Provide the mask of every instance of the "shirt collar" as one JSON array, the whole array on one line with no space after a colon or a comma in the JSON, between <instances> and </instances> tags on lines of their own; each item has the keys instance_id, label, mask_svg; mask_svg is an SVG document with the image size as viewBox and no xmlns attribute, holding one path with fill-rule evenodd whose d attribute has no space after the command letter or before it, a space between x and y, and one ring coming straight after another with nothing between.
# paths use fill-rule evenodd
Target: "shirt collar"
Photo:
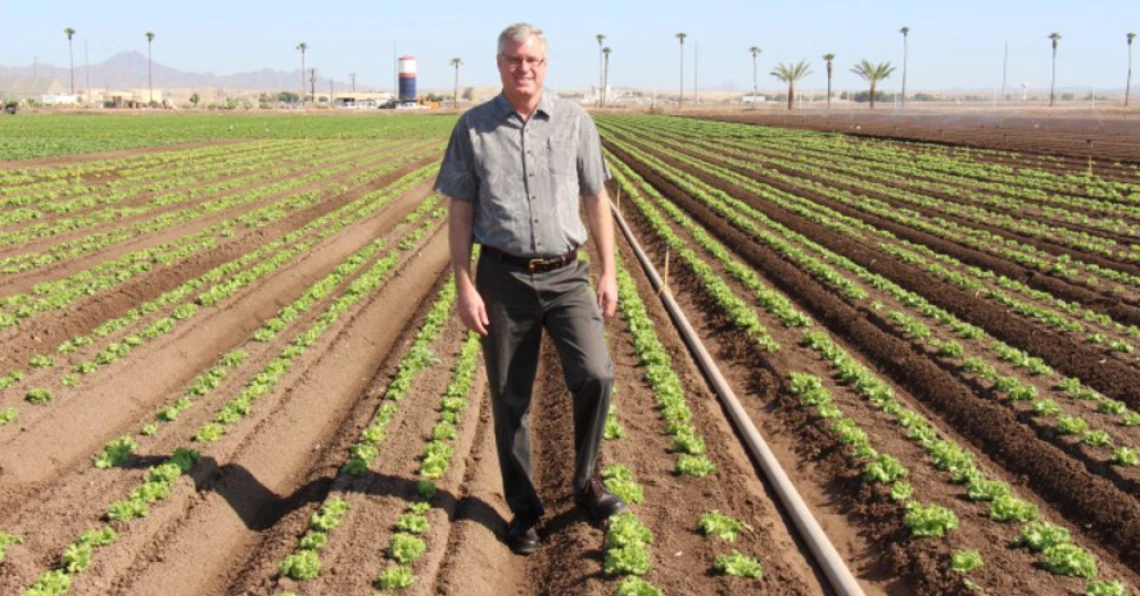
<instances>
[{"instance_id":1,"label":"shirt collar","mask_svg":"<svg viewBox=\"0 0 1140 596\"><path fill-rule=\"evenodd\" d=\"M534 116L540 116L549 121L553 113L553 101L545 90L543 90L539 103L536 107ZM517 114L514 108L505 97L504 93L500 93L494 100L496 110L500 118L505 119L513 114Z\"/></svg>"}]
</instances>

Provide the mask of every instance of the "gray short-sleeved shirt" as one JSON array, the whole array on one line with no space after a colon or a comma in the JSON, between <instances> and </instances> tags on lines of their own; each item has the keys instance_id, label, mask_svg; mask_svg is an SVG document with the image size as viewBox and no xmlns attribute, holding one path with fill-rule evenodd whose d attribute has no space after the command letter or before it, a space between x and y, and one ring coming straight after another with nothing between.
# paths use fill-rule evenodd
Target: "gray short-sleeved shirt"
<instances>
[{"instance_id":1,"label":"gray short-sleeved shirt","mask_svg":"<svg viewBox=\"0 0 1140 596\"><path fill-rule=\"evenodd\" d=\"M579 196L599 194L609 176L603 157L598 132L590 116L576 104L551 98L544 92L535 112L525 124L502 94L466 112L454 128L435 186L436 190L454 199L475 203L474 237L480 243L520 257L546 257L564 254L582 245L588 237L579 213Z\"/></svg>"}]
</instances>

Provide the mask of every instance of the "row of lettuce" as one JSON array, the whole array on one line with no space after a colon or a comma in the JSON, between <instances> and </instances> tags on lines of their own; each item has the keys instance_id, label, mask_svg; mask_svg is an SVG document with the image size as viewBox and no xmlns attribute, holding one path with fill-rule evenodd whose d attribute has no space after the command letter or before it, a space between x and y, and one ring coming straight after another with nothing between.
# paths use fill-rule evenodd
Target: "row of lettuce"
<instances>
[{"instance_id":1,"label":"row of lettuce","mask_svg":"<svg viewBox=\"0 0 1140 596\"><path fill-rule=\"evenodd\" d=\"M797 344L816 353L839 384L898 425L902 434L928 454L923 464L929 464L948 485L964 487L967 500L989 503L989 519L1020 528L1015 543L1041 553L1041 565L1055 573L1092 579L1097 575L1093 555L1071 543L1066 530L1039 519L1037 507L1017 496L1008 484L990 477L967 450L943 435L922 416L897 399L889 385L849 354L796 310L773 290L765 287L755 274L676 207L619 160L610 161L621 188L654 233L663 239L685 264L699 263L691 269L701 284L706 276L701 270L711 268L737 280L752 293L754 300L788 331L799 329L800 339ZM883 486L888 497L902 503L903 523L915 538L944 536L959 525L955 504L923 503L918 499L924 488L906 483L911 474L898 458L876 448L874 438L846 413L820 375L802 371L787 371L787 386L802 407L810 408L815 418L844 448L854 464L861 466L866 483ZM775 333L761 325L741 324L743 317L722 306L727 318L759 347L770 352ZM951 555L947 565L966 574L982 564L980 552L968 546ZM610 137L609 141L661 172L669 170L665 163L655 163L641 151ZM1116 593L1124 588L1120 583L1093 581L1086 587L1089 594ZM713 258L714 266L704 261L674 227L679 226ZM690 187L689 194L715 209L709 193ZM740 205L722 211L736 220L746 219ZM706 289L719 305L727 302ZM1043 533L1053 537L1044 541L1033 538ZM670 179L678 183L680 174Z\"/></svg>"},{"instance_id":2,"label":"row of lettuce","mask_svg":"<svg viewBox=\"0 0 1140 596\"><path fill-rule=\"evenodd\" d=\"M154 423L148 423L134 436L123 436L108 443L94 458L96 468L113 469L129 465L135 452L145 447L145 439L158 433L158 424L174 422L181 412L195 404L190 400L207 396L229 376L236 396L217 407L213 422L206 423L188 437L192 443L206 444L220 438L228 429L251 413L257 399L272 393L307 350L327 336L356 305L374 295L393 275L415 247L392 248L381 254L390 241L380 237L343 260L328 275L312 284L292 303L282 308L272 321L286 321L284 327L267 322L238 347L222 355L216 364L190 383L183 396L158 410ZM24 593L30 596L67 594L74 578L90 566L94 551L115 541L118 533L128 529L132 522L147 517L153 505L169 499L180 475L194 473L201 455L189 445L174 447L172 457L144 472L142 483L106 508L103 526L84 532L58 556L56 568L42 574ZM425 168L361 202L344 208L323 224L347 217L343 223L370 212L435 172ZM424 228L437 228L444 212L436 206L437 198L431 197L410 214L395 233L422 239ZM338 514L335 507L324 513L329 524ZM244 376L245 385L238 389L234 381ZM287 335L284 347L274 337ZM275 336L260 334L264 329L273 329ZM315 226L305 234L315 234L323 226ZM257 362L266 362L257 370Z\"/></svg>"}]
</instances>

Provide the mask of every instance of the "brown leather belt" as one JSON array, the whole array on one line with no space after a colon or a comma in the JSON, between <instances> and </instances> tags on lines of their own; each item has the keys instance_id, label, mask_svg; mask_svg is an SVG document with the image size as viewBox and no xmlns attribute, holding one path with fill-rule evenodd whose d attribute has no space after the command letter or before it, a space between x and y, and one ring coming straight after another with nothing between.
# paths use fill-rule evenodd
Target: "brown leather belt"
<instances>
[{"instance_id":1,"label":"brown leather belt","mask_svg":"<svg viewBox=\"0 0 1140 596\"><path fill-rule=\"evenodd\" d=\"M539 273L553 271L577 261L578 254L576 249L559 256L543 258L529 258L512 255L492 247L484 247L484 251L496 256L500 261L525 268L530 273Z\"/></svg>"}]
</instances>

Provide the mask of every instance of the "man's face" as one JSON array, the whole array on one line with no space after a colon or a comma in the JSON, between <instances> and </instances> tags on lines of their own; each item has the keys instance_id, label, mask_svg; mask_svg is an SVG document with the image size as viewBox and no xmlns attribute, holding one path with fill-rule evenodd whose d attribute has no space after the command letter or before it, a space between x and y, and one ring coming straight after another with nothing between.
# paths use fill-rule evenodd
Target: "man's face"
<instances>
[{"instance_id":1,"label":"man's face","mask_svg":"<svg viewBox=\"0 0 1140 596\"><path fill-rule=\"evenodd\" d=\"M520 97L532 97L538 94L544 85L547 63L541 44L536 37L532 36L522 43L511 40L505 45L503 51L498 57L497 61L503 87L508 94Z\"/></svg>"}]
</instances>

